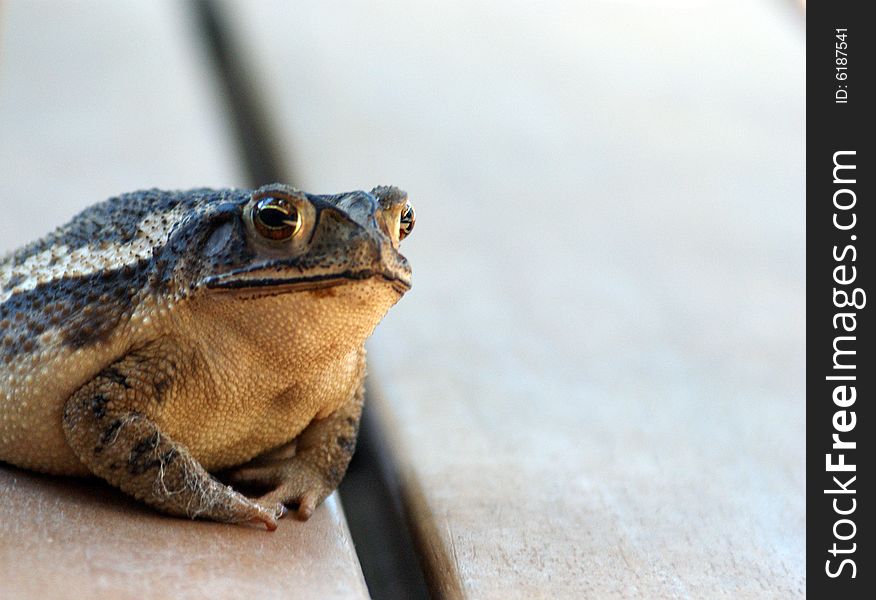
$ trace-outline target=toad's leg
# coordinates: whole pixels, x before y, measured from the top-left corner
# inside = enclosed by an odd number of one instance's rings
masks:
[[[199,517],[225,522],[261,522],[270,530],[276,529],[278,520],[286,511],[278,501],[271,504],[254,502],[213,478],[188,451],[185,447],[166,436],[154,422],[141,411],[156,402],[160,387],[144,381],[143,373],[155,374],[160,365],[144,364],[142,356],[135,359],[124,359],[106,369],[75,393],[65,404],[63,427],[68,443],[78,457],[93,473],[129,494],[166,513],[177,516]]]
[[[277,502],[298,504],[297,517],[305,521],[311,516],[314,510],[338,485],[343,478],[355,449],[364,395],[364,385],[360,385],[358,389],[346,403],[326,418],[313,421],[297,438],[294,456],[270,461],[261,461],[230,471],[229,478],[233,483],[272,488],[273,490],[258,500],[265,504],[272,504]]]

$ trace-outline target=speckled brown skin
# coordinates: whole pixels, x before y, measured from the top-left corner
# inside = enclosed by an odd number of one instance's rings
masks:
[[[355,446],[365,372],[364,342],[385,313],[410,286],[410,267],[398,251],[405,194],[390,187],[333,196],[309,195],[279,184],[253,190],[147,191],[121,196],[86,210],[66,226],[0,261],[0,460],[47,473],[100,476],[122,490],[167,513],[230,522],[258,521],[273,529],[287,502],[297,504],[299,517],[306,518],[341,480]],[[265,198],[279,199],[296,207],[301,223],[295,234],[281,240],[267,238],[255,224],[254,207]],[[272,490],[258,500],[249,499],[216,480],[209,472],[245,465],[226,474],[232,483],[258,485]]]

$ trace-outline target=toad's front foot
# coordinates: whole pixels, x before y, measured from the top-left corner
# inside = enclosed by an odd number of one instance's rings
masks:
[[[275,531],[278,526],[277,520],[283,518],[287,513],[287,508],[281,503],[274,503],[262,502],[258,503],[252,502],[257,511],[255,516],[247,522],[254,524],[263,524],[268,531]]]
[[[230,483],[272,490],[257,500],[262,504],[271,505],[276,503],[298,504],[297,517],[305,521],[312,515],[317,506],[337,488],[345,473],[355,449],[364,391],[362,385],[347,403],[326,418],[314,420],[294,441],[284,447],[278,448],[228,473]]]
[[[298,506],[296,516],[303,521],[309,519],[318,505],[333,492],[343,474],[324,474],[315,469],[306,459],[299,456],[261,466],[244,466],[230,472],[227,477],[232,484],[272,490],[256,500],[260,505],[273,506],[277,504],[294,504]]]
[[[153,420],[141,412],[126,406],[141,391],[129,367],[136,357],[120,362],[100,374],[74,394],[65,405],[63,428],[68,443],[75,454],[92,472],[129,494],[168,514],[233,523],[262,523],[270,531],[277,529],[277,521],[287,511],[280,502],[262,503],[249,499],[213,478],[185,447],[166,435]]]

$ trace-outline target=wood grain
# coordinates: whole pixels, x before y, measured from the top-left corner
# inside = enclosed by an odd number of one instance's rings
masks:
[[[804,594],[804,427],[803,26],[794,12],[772,2],[615,1],[362,3],[265,1],[224,3],[242,45],[241,54],[263,91],[306,189],[327,192],[393,183],[408,190],[418,211],[417,227],[403,248],[414,266],[414,288],[388,316],[371,343],[370,365],[377,393],[372,399],[400,476],[400,485],[436,594],[448,598],[799,597]]]
[[[190,521],[165,517],[98,481],[78,481],[44,477],[2,465],[0,475],[0,598],[19,599],[42,598],[221,598],[363,598],[367,595],[340,505],[335,494],[305,523],[288,519],[271,535],[262,528]]]
[[[0,16],[0,251],[6,251],[45,233],[88,205],[120,192],[146,187],[184,187],[243,185],[219,98],[214,95],[210,68],[182,2],[58,2],[3,1]],[[0,464],[0,598],[364,598],[368,595],[338,498],[334,496],[305,524],[286,518],[272,535],[261,529],[173,519],[156,514],[100,482],[43,477]]]

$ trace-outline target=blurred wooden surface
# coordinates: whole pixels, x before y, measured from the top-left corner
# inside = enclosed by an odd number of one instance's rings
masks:
[[[3,0],[0,13],[0,247],[2,253],[45,233],[89,204],[123,191],[152,186],[175,188],[240,185],[246,182],[237,164],[221,104],[210,79],[212,71],[184,4],[169,1],[105,2],[31,2]],[[365,598],[367,591],[339,502],[334,496],[305,524],[286,518],[272,535],[261,529],[170,519],[143,508],[102,483],[41,477],[0,464],[0,598]]]
[[[81,2],[4,0],[0,6],[0,175],[0,195],[4,213],[0,223],[0,252],[5,252],[62,223],[86,206],[121,192],[145,186],[170,188],[241,185],[245,183],[228,133],[220,98],[216,95],[210,67],[195,29],[182,5],[173,1],[116,3],[88,0]]]
[[[168,518],[130,499],[105,484],[44,477],[0,465],[0,599],[89,598],[129,599],[158,598],[189,599],[288,598],[368,598],[338,498],[333,495],[307,523],[286,519],[272,535],[261,528]]]
[[[222,3],[243,47],[240,57],[264,94],[285,145],[293,149],[300,187],[321,193],[393,183],[408,190],[417,209],[418,225],[403,249],[414,266],[414,288],[378,329],[370,353],[376,407],[409,513],[439,598],[801,597],[804,593],[804,431],[803,24],[788,4],[762,1],[606,1],[526,3],[498,1],[370,2],[260,0]]]

